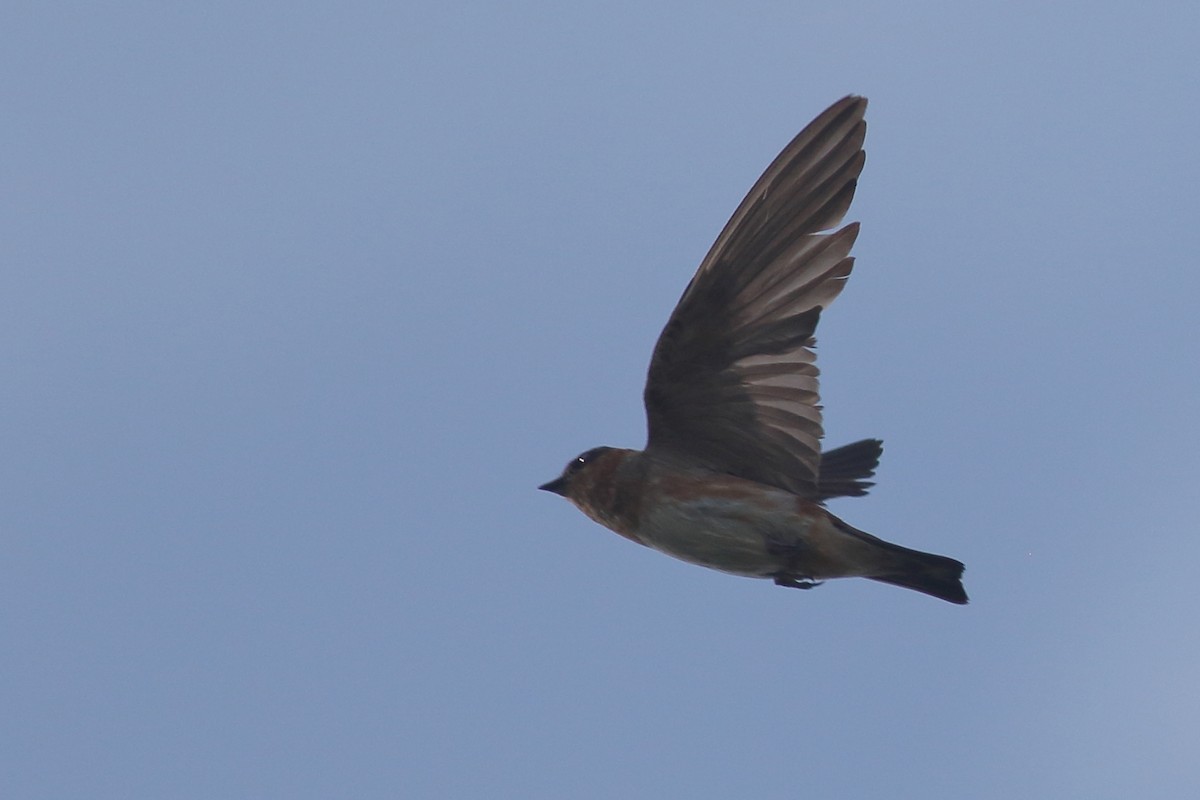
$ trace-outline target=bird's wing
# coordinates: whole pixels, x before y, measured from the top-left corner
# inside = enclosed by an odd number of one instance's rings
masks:
[[[817,500],[822,501],[837,497],[864,496],[875,483],[869,480],[874,476],[882,451],[882,441],[878,439],[865,439],[832,450],[821,452]]]
[[[830,233],[848,210],[864,160],[866,98],[851,96],[838,101],[799,133],[764,172],[734,213],[694,275],[656,344],[644,394],[648,423],[648,450],[681,456],[715,470],[786,489],[806,498],[817,498],[822,428],[813,335],[822,309],[839,294],[854,264],[849,252],[859,229],[856,223]]]

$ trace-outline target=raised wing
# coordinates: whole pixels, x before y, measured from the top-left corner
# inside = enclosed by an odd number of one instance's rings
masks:
[[[835,497],[864,496],[875,482],[868,480],[874,476],[882,451],[882,441],[878,439],[866,439],[828,451],[821,452],[817,500],[822,502]]]
[[[644,395],[649,429],[647,450],[675,454],[718,471],[777,486],[807,498],[818,499],[822,425],[813,335],[822,309],[839,294],[854,264],[849,253],[858,231],[857,223],[825,234],[840,223],[851,202],[864,159],[866,99],[852,95],[837,102],[801,131],[765,171],[733,214],[693,277],[660,337],[652,358]]]

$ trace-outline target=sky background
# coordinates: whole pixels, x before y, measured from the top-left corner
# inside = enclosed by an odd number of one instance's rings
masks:
[[[732,3],[700,10],[697,3],[5,3],[0,13],[0,740],[0,795],[6,798],[1188,797],[1200,793],[1200,676],[1198,352],[1200,5],[1188,3]],[[780,148],[827,104],[850,92],[870,97],[867,165],[849,219],[862,221],[855,274],[819,329],[828,446],[877,435],[887,447],[872,495],[831,504],[856,528],[966,562],[966,608],[868,581],[836,581],[805,594],[703,570],[632,545],[536,487],[584,448],[643,444],[642,381],[654,341],[692,272],[738,201]]]

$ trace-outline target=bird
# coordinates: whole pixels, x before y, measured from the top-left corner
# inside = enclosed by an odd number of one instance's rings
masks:
[[[630,540],[689,563],[735,575],[770,580],[782,587],[811,589],[832,578],[859,577],[907,588],[956,604],[967,604],[961,561],[896,545],[851,526],[824,507],[827,499],[866,495],[883,449],[881,439],[865,439],[822,453],[823,423],[813,337],[821,314],[841,292],[855,264],[850,252],[860,229],[857,221],[839,227],[851,203],[865,162],[866,98],[852,94],[831,105],[794,137],[751,188],[700,264],[663,329],[653,351],[644,391],[648,436],[643,450],[596,446],[571,459],[558,477],[537,488],[565,497],[589,518]]]

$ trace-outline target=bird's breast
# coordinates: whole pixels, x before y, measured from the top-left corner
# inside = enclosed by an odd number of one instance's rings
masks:
[[[651,481],[642,506],[637,535],[647,545],[684,561],[735,574],[759,577],[776,573],[783,566],[776,544],[803,541],[813,523],[813,517],[799,512],[800,499],[781,490],[744,481],[727,479],[722,476],[704,477],[661,475]]]

